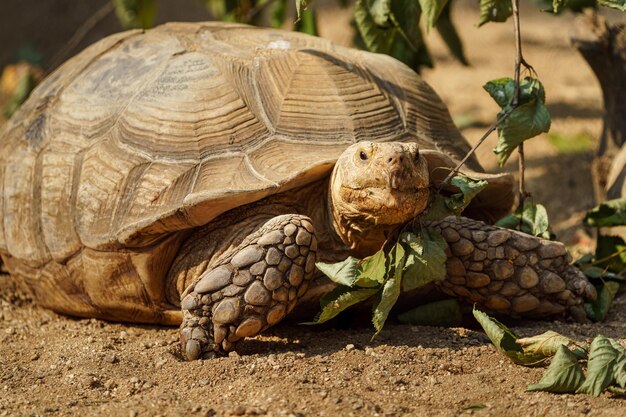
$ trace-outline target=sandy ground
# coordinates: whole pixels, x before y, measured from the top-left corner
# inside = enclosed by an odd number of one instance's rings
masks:
[[[497,353],[484,336],[468,321],[468,328],[434,328],[389,324],[374,342],[370,342],[372,328],[325,327],[317,328],[286,324],[242,344],[238,352],[226,358],[188,363],[180,360],[177,329],[70,319],[36,307],[13,296],[7,277],[0,277],[0,416],[60,416],[64,415],[163,416],[263,415],[272,416],[422,416],[472,414],[480,416],[626,416],[626,401],[607,394],[598,398],[525,392],[527,385],[538,382],[543,370],[516,366]],[[523,19],[525,57],[535,68],[548,91],[548,104],[553,116],[553,132],[561,134],[589,133],[596,138],[600,130],[600,90],[588,67],[569,45],[568,34],[573,23],[570,15],[557,19],[526,8]],[[512,75],[513,51],[512,24],[475,27],[478,16],[475,7],[457,10],[456,16],[472,67],[462,67],[447,56],[435,33],[427,36],[438,66],[424,75],[449,105],[454,116],[469,115],[485,126],[493,121],[497,107],[480,87],[490,79]],[[587,232],[579,226],[584,211],[593,205],[590,174],[591,153],[559,154],[544,136],[534,139],[528,147],[528,187],[547,207],[557,234],[569,244],[588,249]],[[626,296],[619,297],[604,324],[577,324],[562,322],[508,322],[521,335],[533,335],[552,329],[576,339],[591,338],[599,333],[623,340],[626,335]],[[494,169],[493,140],[478,151],[485,166]],[[349,14],[334,10],[322,13],[322,21],[347,22]],[[336,27],[323,30],[345,44],[351,37]],[[467,137],[474,142],[486,128],[482,127],[465,130]],[[515,172],[515,160],[504,168]],[[483,406],[476,410],[465,410],[472,406]]]

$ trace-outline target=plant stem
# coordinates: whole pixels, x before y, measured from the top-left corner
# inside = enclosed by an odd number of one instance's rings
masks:
[[[514,92],[513,96],[512,107],[515,108],[519,105],[520,81],[521,66],[529,67],[524,60],[522,54],[521,37],[521,33],[519,15],[519,0],[512,0],[512,6],[515,37],[515,46],[516,52],[514,78]],[[520,206],[523,207],[527,194],[525,186],[525,159],[523,142],[518,146],[519,166],[519,190]]]
[[[458,172],[459,170],[465,163],[475,152],[478,148],[495,129],[512,113],[515,108],[511,107],[510,109],[505,112],[502,116],[497,119],[495,123],[490,126],[490,127],[470,150],[465,156],[442,182],[439,187],[439,191],[442,186],[449,182]]]
[[[454,177],[469,158],[492,132],[519,106],[520,76],[522,64],[526,68],[532,71],[532,67],[526,63],[522,55],[521,42],[521,36],[519,18],[519,0],[512,0],[512,6],[514,25],[516,53],[513,98],[510,108],[500,117],[496,121],[478,141],[450,173],[439,186],[439,190]],[[523,143],[518,146],[519,160],[520,186],[519,190],[520,196],[520,203],[522,206],[527,195],[524,178],[525,170]]]

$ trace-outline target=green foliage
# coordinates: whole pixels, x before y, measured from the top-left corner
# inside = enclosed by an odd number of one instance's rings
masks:
[[[432,193],[428,210],[425,214],[421,216],[422,220],[436,221],[451,215],[460,215],[469,204],[474,197],[488,185],[487,181],[470,178],[461,174],[457,174],[451,181],[452,185],[458,188],[459,192],[448,196],[438,193]]]
[[[589,211],[584,218],[584,223],[589,226],[596,227],[611,227],[615,226],[626,225],[626,197],[623,198],[611,200],[604,202]]]
[[[604,6],[620,10],[624,12],[626,12],[626,0],[598,0],[598,3]]]
[[[306,9],[301,12],[299,19],[295,22],[294,29],[297,31],[311,35],[316,36],[318,35],[317,18],[315,13],[313,9]]]
[[[541,355],[545,358],[547,358],[556,354],[560,346],[567,346],[573,343],[572,340],[553,331],[547,331],[539,335],[526,338],[520,338],[515,341],[522,347],[525,352],[530,352]],[[585,356],[582,352],[577,352],[577,356],[581,358]]]
[[[360,39],[369,51],[388,54],[417,70],[421,65],[432,66],[432,62],[423,39],[419,24],[421,13],[419,3],[415,0],[357,0],[355,4],[354,17]]]
[[[295,6],[296,10],[297,20],[300,20],[303,16],[304,12],[307,8],[310,2],[310,0],[295,0]]]
[[[154,19],[156,15],[157,8],[157,4],[156,0],[113,0],[114,7],[116,15],[121,24],[125,28],[141,28],[146,29],[152,27],[154,24]]]
[[[402,276],[405,262],[406,261],[405,251],[402,244],[397,244],[392,252],[392,262],[394,265],[394,271],[393,276],[389,277],[384,283],[380,297],[380,301],[374,306],[372,321],[376,331],[372,339],[381,331],[392,308],[396,302],[400,294],[402,285]]]
[[[350,287],[353,286],[357,277],[356,273],[359,260],[353,257],[349,257],[343,261],[337,263],[331,264],[319,262],[316,265],[317,269],[330,278],[333,282]]]
[[[474,308],[473,311],[474,316],[481,326],[498,351],[506,356],[516,364],[528,366],[535,365],[540,363],[546,358],[540,352],[525,352],[521,345],[517,343],[519,337],[500,322],[490,317],[483,312]]]
[[[559,14],[566,10],[568,10],[572,12],[579,13],[583,11],[583,9],[591,7],[593,8],[597,7],[597,0],[532,0],[532,2],[536,4],[544,10],[541,11]]]
[[[426,24],[427,30],[430,30],[435,24],[438,20],[443,10],[446,6],[450,0],[418,0],[421,8],[423,12]]]
[[[597,397],[607,388],[614,383],[615,379],[614,365],[616,364],[619,354],[609,339],[603,336],[599,335],[592,342],[588,360],[588,369],[587,376],[583,384],[577,389],[576,393],[583,393]]]
[[[505,22],[512,14],[512,6],[510,0],[480,0],[480,16],[478,25],[479,27],[488,22]]]
[[[417,325],[430,326],[457,327],[462,325],[462,314],[459,303],[456,299],[448,299],[418,306],[403,313],[398,315],[398,319],[401,323]]]
[[[376,330],[374,337],[380,332],[401,292],[415,289],[444,278],[446,273],[445,262],[446,258],[445,251],[447,244],[441,236],[429,230],[421,229],[416,232],[406,232],[401,234],[398,240],[388,252],[381,250],[367,258],[360,260],[351,257],[342,262],[333,264],[317,263],[318,269],[340,286],[321,301],[321,312],[312,323],[320,323],[334,317],[341,311],[357,302],[370,298],[374,294],[378,295],[373,311],[372,321]]]
[[[518,103],[514,107],[515,83],[512,78],[504,78],[493,80],[482,86],[502,109],[498,114],[499,121],[508,113],[508,116],[497,127],[499,139],[494,151],[498,156],[498,165],[503,166],[513,151],[524,141],[549,130],[551,121],[545,102],[545,92],[541,83],[537,78],[527,77],[520,81]]]
[[[583,393],[594,396],[598,396],[603,392],[608,391],[620,393],[626,390],[626,349],[615,340],[599,335],[593,340],[588,355],[585,348],[579,347],[572,352],[567,346],[578,346],[575,342],[555,332],[547,332],[542,335],[524,339],[518,339],[516,335],[505,326],[494,319],[475,309],[474,314],[497,350],[516,363],[525,365],[542,363],[551,358],[551,363],[539,383],[528,387],[528,391],[542,391],[564,393]],[[587,362],[587,372],[585,377],[581,364]],[[540,359],[534,363],[529,362],[534,358]]]
[[[585,378],[581,367],[578,362],[578,357],[571,352],[563,343],[557,347],[556,353],[549,367],[538,384],[528,386],[527,391],[542,391],[558,393],[573,393],[581,386]]]
[[[455,58],[464,65],[470,65],[465,55],[462,42],[451,19],[451,10],[452,0],[448,0],[445,6],[441,12],[438,19],[435,22],[435,27],[437,31],[453,56]]]
[[[580,259],[576,263],[595,286],[598,294],[596,300],[585,303],[585,310],[589,318],[594,321],[602,321],[606,316],[614,299],[622,284],[626,279],[626,243],[622,237],[602,234],[598,230],[598,235],[595,254],[586,256]],[[584,221],[586,225],[594,227],[610,227],[626,225],[626,198],[622,198],[605,202],[594,208],[587,213]]]
[[[587,316],[593,321],[598,322],[603,321],[608,313],[610,307],[620,287],[620,283],[615,281],[604,281],[595,286],[598,294],[596,300],[589,302],[585,302],[584,306]]]
[[[589,134],[584,132],[571,135],[559,134],[550,132],[552,133],[548,133],[548,140],[555,149],[560,153],[568,154],[589,152],[593,149],[594,145],[593,137]]]
[[[552,238],[547,212],[544,206],[540,204],[536,204],[530,199],[525,199],[524,204],[518,207],[515,212],[504,217],[496,222],[497,226],[519,231],[546,239]]]
[[[312,322],[304,323],[305,324],[318,324],[323,323],[333,318],[348,307],[363,301],[369,298],[378,292],[379,288],[358,288],[354,289],[344,286],[339,286],[328,294],[320,301],[321,307],[320,313],[316,316]]]
[[[445,240],[441,235],[425,229],[421,229],[419,234],[408,233],[404,234],[398,247],[406,245],[404,269],[404,278],[402,282],[402,287],[403,291],[410,291],[424,286],[431,282],[442,281],[446,275],[446,268],[445,266],[447,258],[445,251],[447,244]]]

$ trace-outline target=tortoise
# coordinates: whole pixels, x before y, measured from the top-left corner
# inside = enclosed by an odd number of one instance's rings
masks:
[[[442,185],[443,176],[468,152],[469,146],[453,123],[448,110],[436,93],[407,66],[389,57],[338,46],[329,41],[302,34],[223,23],[169,23],[147,31],[127,31],[103,39],[78,54],[49,76],[1,130],[0,168],[2,173],[0,251],[5,266],[40,305],[67,315],[129,322],[180,325],[181,349],[188,360],[228,353],[239,340],[256,335],[284,318],[300,300],[319,297],[328,287],[315,268],[316,261],[334,262],[351,255],[366,256],[376,252],[397,227],[421,213],[427,205],[430,187]],[[462,172],[489,184],[475,199],[462,216],[431,223],[449,242],[448,278],[439,284],[439,289],[499,313],[539,317],[559,316],[579,312],[584,299],[595,297],[594,287],[570,263],[564,245],[490,226],[487,222],[507,213],[516,199],[510,174],[486,174],[473,156]]]

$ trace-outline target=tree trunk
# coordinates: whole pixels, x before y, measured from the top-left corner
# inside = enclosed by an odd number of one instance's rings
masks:
[[[620,149],[626,142],[626,32],[623,24],[609,26],[604,18],[592,10],[588,10],[578,18],[575,27],[575,33],[572,39],[573,43],[592,69],[598,80],[603,94],[604,111],[603,122],[603,128],[598,149],[598,157],[594,164],[593,171],[595,177],[596,199],[601,202],[606,196],[607,183],[612,160]]]

